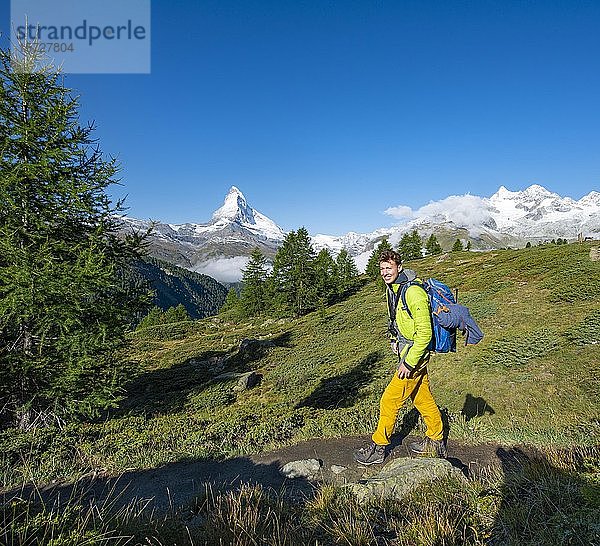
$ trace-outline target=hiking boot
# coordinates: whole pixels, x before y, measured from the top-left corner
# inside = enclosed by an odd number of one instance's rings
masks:
[[[431,457],[447,458],[448,453],[447,450],[447,446],[445,440],[437,441],[425,436],[423,439],[417,442],[413,442],[408,445],[411,452],[417,455]]]
[[[379,445],[372,442],[371,443],[355,451],[354,456],[355,461],[366,466],[374,464],[379,464],[383,462],[385,457],[385,445]]]

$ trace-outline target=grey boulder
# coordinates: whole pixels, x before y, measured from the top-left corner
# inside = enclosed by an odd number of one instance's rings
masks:
[[[322,463],[319,459],[307,459],[305,460],[291,461],[280,468],[280,473],[286,477],[291,479],[300,478],[312,479],[318,475],[321,469]]]
[[[453,476],[459,479],[465,479],[462,473],[446,460],[439,458],[397,458],[388,463],[380,471],[358,483],[351,483],[344,486],[352,491],[361,503],[372,499],[391,498],[402,499],[408,495],[420,486],[442,478]]]

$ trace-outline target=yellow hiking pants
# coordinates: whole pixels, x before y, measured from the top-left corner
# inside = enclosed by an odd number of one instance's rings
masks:
[[[441,440],[443,436],[443,426],[440,412],[434,400],[430,390],[427,370],[423,371],[414,377],[401,380],[396,373],[386,388],[381,398],[380,405],[380,415],[377,428],[372,437],[373,442],[379,445],[389,445],[390,437],[393,432],[397,417],[399,411],[406,401],[410,397],[414,405],[421,415],[427,427],[426,435],[433,440]]]

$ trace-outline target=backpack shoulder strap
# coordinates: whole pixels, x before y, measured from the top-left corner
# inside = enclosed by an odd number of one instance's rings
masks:
[[[411,313],[407,305],[406,298],[406,292],[410,286],[418,286],[422,288],[422,289],[426,291],[424,283],[420,282],[416,280],[412,280],[404,284],[403,285],[400,290],[400,298],[399,298],[402,302],[402,309],[407,312],[411,319],[413,318]]]
[[[386,295],[388,307],[388,313],[390,321],[395,319],[395,314],[398,302],[398,296],[389,285],[386,288]]]
[[[386,291],[386,295],[388,307],[388,331],[392,338],[397,339],[401,336],[396,323],[396,311],[398,303],[399,298],[399,294],[395,293],[391,287],[392,286],[387,286]]]

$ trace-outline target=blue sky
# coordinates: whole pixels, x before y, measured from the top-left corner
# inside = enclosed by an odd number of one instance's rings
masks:
[[[81,94],[81,120],[95,120],[101,149],[120,158],[124,186],[116,194],[128,193],[129,215],[178,223],[208,221],[232,184],[240,188],[252,205],[288,230],[305,225],[311,233],[342,234],[351,230],[364,232],[396,222],[382,211],[401,204],[416,208],[452,194],[492,195],[501,184],[514,191],[535,183],[576,199],[600,187],[600,3],[595,1],[492,1],[462,2],[400,1],[216,1],[152,0],[152,72],[148,75],[67,75],[66,84]],[[6,33],[10,11],[4,6],[2,30]]]

